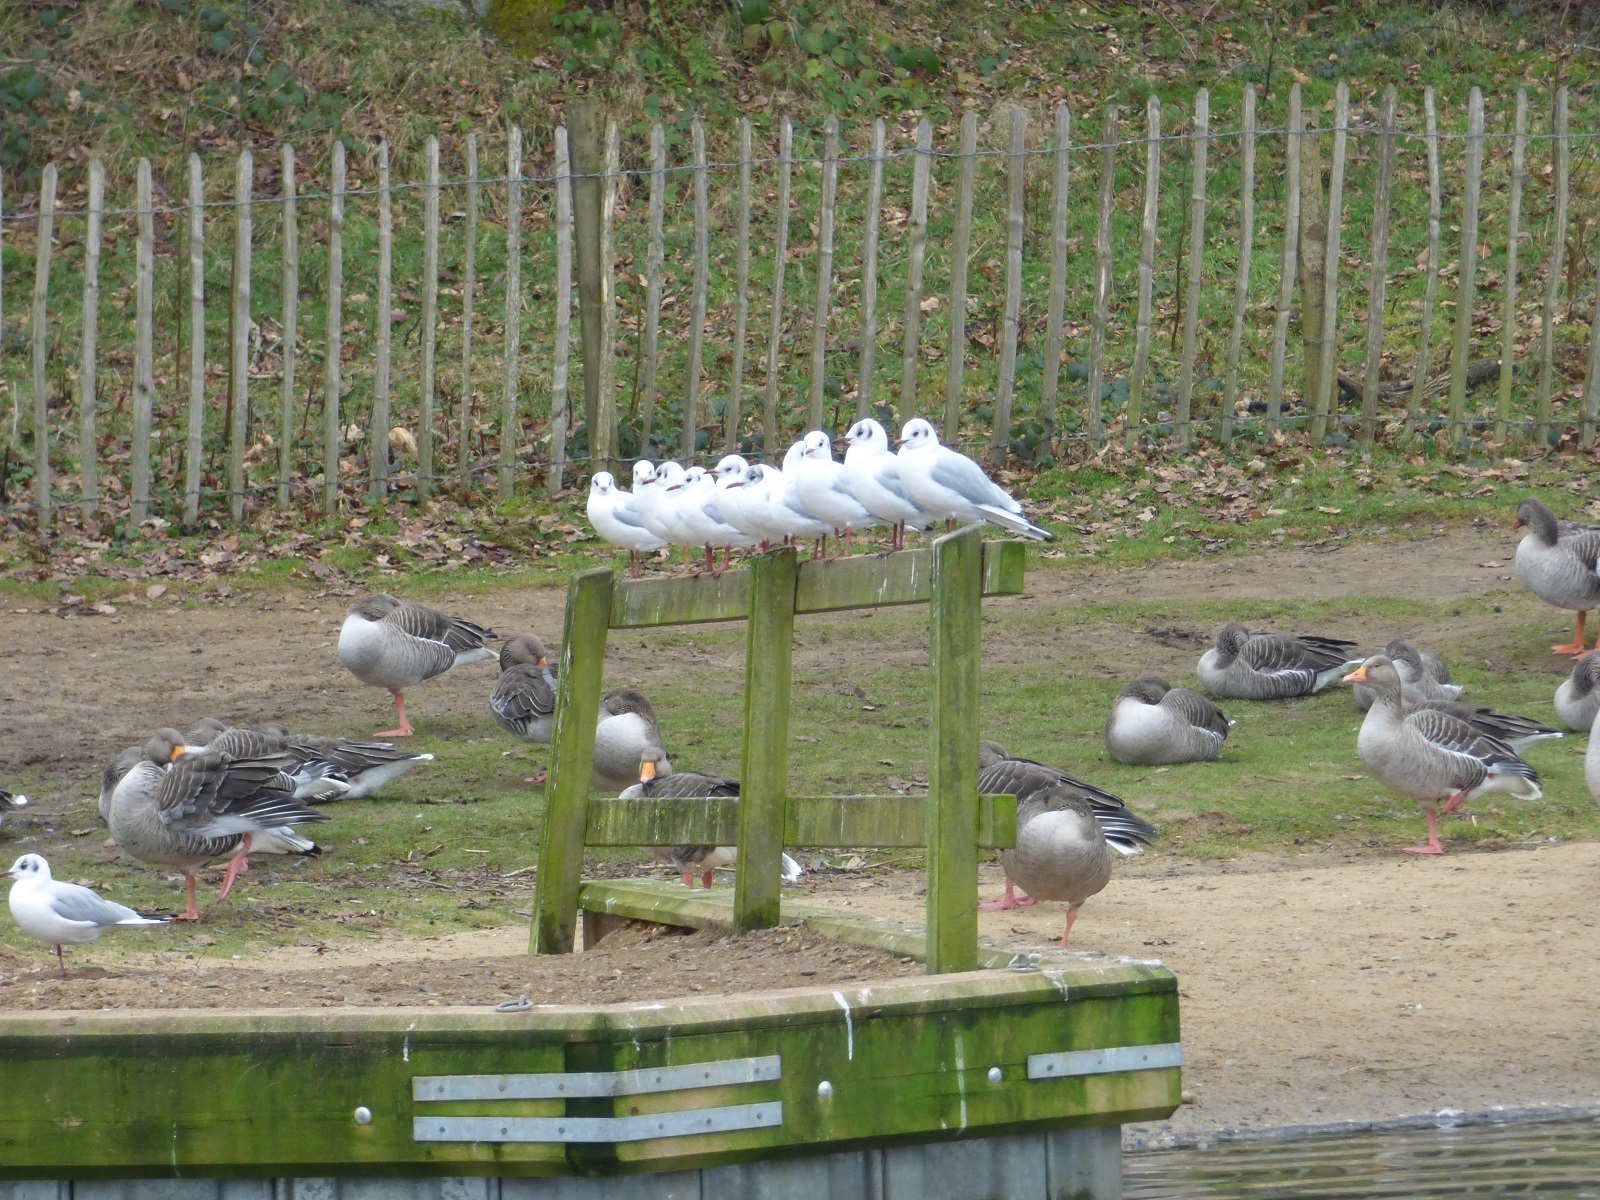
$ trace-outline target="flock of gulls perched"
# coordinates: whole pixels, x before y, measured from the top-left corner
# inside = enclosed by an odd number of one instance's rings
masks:
[[[338,639],[338,659],[362,682],[393,694],[398,726],[367,741],[293,734],[280,723],[243,728],[208,716],[185,731],[165,728],[116,755],[103,771],[99,809],[119,847],[141,862],[183,873],[188,906],[174,917],[142,915],[78,885],[54,880],[44,857],[26,853],[1,875],[14,877],[9,904],[19,927],[55,947],[64,977],[63,945],[92,941],[108,928],[197,919],[196,873],[205,863],[228,860],[218,900],[226,898],[251,853],[316,854],[319,848],[297,828],[327,820],[322,803],[367,796],[433,755],[398,749],[390,739],[411,736],[404,691],[464,664],[498,658],[500,673],[487,702],[496,724],[522,741],[548,744],[553,736],[557,677],[542,639],[530,634],[508,638],[496,655],[486,644],[498,636],[480,624],[386,595],[372,593],[351,604]],[[711,473],[640,462],[631,496],[601,472],[593,481],[589,503],[596,530],[634,556],[670,544],[703,551],[710,570],[716,549],[749,548],[802,537],[849,539],[849,530],[888,523],[898,546],[906,528],[982,521],[1036,537],[1047,537],[973,461],[940,446],[927,421],[908,421],[896,456],[878,422],[862,420],[849,433],[852,459],[832,461],[827,435],[813,433],[793,447],[782,471],[729,456]],[[1426,813],[1429,841],[1408,853],[1441,855],[1437,816],[1490,791],[1539,800],[1539,774],[1519,752],[1562,731],[1535,719],[1465,702],[1444,661],[1399,639],[1368,655],[1347,639],[1255,631],[1229,623],[1195,666],[1201,686],[1216,700],[1261,702],[1302,698],[1347,681],[1365,714],[1355,747],[1363,764],[1390,790],[1416,801]],[[1132,855],[1158,836],[1157,828],[1104,788],[986,741],[980,745],[980,790],[1019,798],[1016,845],[999,853],[1006,878],[1004,896],[982,907],[1005,909],[1042,900],[1067,903],[1064,948],[1080,906],[1110,882],[1113,851]],[[1584,654],[1584,614],[1600,604],[1600,528],[1558,521],[1541,502],[1523,499],[1514,525],[1528,530],[1517,550],[1517,568],[1530,588],[1546,602],[1579,613],[1576,641],[1551,648],[1579,659],[1553,699],[1560,721],[1591,736],[1585,762],[1587,786],[1600,799],[1600,654]],[[1140,766],[1216,761],[1235,723],[1208,697],[1149,675],[1126,686],[1113,702],[1104,737],[1110,758]],[[673,766],[651,701],[632,688],[617,687],[600,701],[591,785],[624,798],[739,796],[738,779]],[[684,846],[663,850],[688,887],[736,861],[732,847]],[[0,790],[0,815],[27,805],[27,798]],[[784,879],[798,879],[801,867],[785,854]]]

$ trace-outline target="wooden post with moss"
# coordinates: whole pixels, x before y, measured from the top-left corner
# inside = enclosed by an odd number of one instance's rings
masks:
[[[795,549],[787,546],[755,558],[751,567],[738,836],[739,854],[735,880],[734,927],[742,931],[779,924],[781,870],[786,814],[789,712],[792,671],[794,614],[798,563]]]

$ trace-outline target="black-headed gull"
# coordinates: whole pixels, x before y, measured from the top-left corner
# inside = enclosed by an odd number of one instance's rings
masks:
[[[55,947],[62,978],[67,977],[62,950],[63,944],[81,944],[96,940],[106,929],[121,926],[145,926],[167,923],[171,918],[146,916],[126,906],[104,899],[87,887],[53,880],[48,862],[39,854],[24,854],[0,875],[15,879],[9,893],[9,908],[19,927],[29,934]]]
[[[986,523],[1002,527],[1033,540],[1052,541],[1054,535],[1024,518],[1021,504],[990,480],[978,463],[964,455],[941,445],[933,426],[923,418],[913,418],[901,428],[899,457],[901,478],[912,500],[926,511],[963,524]]]
[[[24,795],[16,794],[0,789],[0,821],[3,821],[4,813],[13,812],[27,806],[28,798]]]
[[[635,579],[640,576],[639,555],[660,549],[667,544],[645,526],[636,510],[633,495],[617,487],[611,472],[601,471],[592,476],[587,504],[587,516],[592,526],[604,540],[629,552],[630,573]]]
[[[338,639],[338,655],[341,663],[364,683],[388,689],[394,697],[399,724],[397,729],[377,733],[377,737],[411,736],[414,732],[405,714],[403,690],[467,663],[493,660],[496,654],[484,644],[497,636],[492,631],[463,618],[450,616],[422,605],[383,594],[371,594],[359,598],[351,605]]]
[[[779,480],[772,484],[769,493],[769,509],[773,522],[782,528],[785,539],[798,540],[804,538],[817,540],[811,557],[819,558],[826,549],[826,539],[832,531],[832,526],[812,513],[801,498],[798,489],[798,474],[805,447],[803,440],[791,445],[784,458]]]
[[[846,435],[849,445],[844,460],[845,480],[859,504],[894,527],[893,545],[895,549],[904,549],[905,528],[924,529],[936,523],[940,517],[923,509],[912,500],[900,476],[899,457],[891,451],[887,433],[879,421],[864,417],[853,425]]]
[[[715,475],[696,465],[686,471],[678,505],[677,514],[686,534],[692,538],[695,545],[704,547],[706,569],[715,573],[714,550],[721,547],[725,552],[724,567],[728,565],[731,548],[750,548],[757,540],[721,517]]]
[[[836,538],[843,538],[846,555],[850,552],[851,531],[880,524],[880,519],[857,500],[847,482],[844,466],[832,457],[832,440],[826,432],[814,429],[801,440],[802,452],[794,471],[794,485],[801,502],[812,515],[832,527]]]

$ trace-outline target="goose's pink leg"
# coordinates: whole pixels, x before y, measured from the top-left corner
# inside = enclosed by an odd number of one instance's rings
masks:
[[[1559,654],[1568,654],[1576,657],[1584,655],[1585,649],[1585,631],[1586,611],[1579,611],[1577,617],[1577,628],[1574,642],[1570,644],[1556,645],[1551,647],[1553,652]]]
[[[1007,910],[1022,906],[1032,905],[1036,901],[1025,895],[1019,897],[1015,894],[1013,881],[1008,874],[1006,880],[1004,897],[998,901],[980,903],[979,908],[989,910]]]
[[[247,857],[252,844],[252,834],[245,834],[239,848],[234,857],[230,860],[219,896],[219,901],[226,899],[229,892],[238,875],[248,869]]]
[[[1444,851],[1438,837],[1437,822],[1437,811],[1431,807],[1425,810],[1428,825],[1429,837],[1429,843],[1425,846],[1402,848],[1408,853],[1430,855],[1442,855]]]
[[[1069,906],[1065,927],[1063,935],[1058,944],[1059,948],[1066,948],[1071,929],[1075,921],[1078,911],[1077,906]]]
[[[201,915],[196,905],[196,878],[191,874],[185,874],[185,881],[187,906],[184,912],[175,916],[173,920],[188,921],[198,921]]]
[[[394,694],[399,724],[397,729],[380,732],[374,735],[377,738],[412,736],[414,731],[406,716],[403,693],[396,690]]]

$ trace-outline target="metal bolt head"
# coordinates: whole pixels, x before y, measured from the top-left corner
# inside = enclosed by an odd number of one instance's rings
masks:
[[[999,1084],[1003,1078],[1003,1070],[998,1066],[992,1066],[989,1070],[987,1074],[988,1079],[991,1084]]]
[[[359,1125],[365,1126],[370,1124],[372,1120],[372,1112],[367,1106],[360,1106],[355,1109],[353,1114],[355,1122]]]
[[[825,1100],[831,1098],[833,1094],[833,1086],[830,1081],[824,1080],[818,1084],[817,1093],[820,1098]]]

